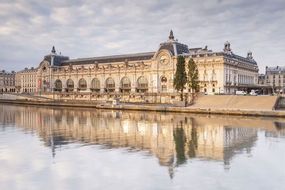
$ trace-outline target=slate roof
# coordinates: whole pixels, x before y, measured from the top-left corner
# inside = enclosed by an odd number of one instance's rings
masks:
[[[266,67],[266,74],[270,74],[268,73],[274,74],[276,74],[283,73],[281,74],[285,73],[285,67],[283,66],[284,67],[277,66],[275,67]]]
[[[207,46],[204,48],[200,48],[202,47],[196,48],[190,48],[189,50],[190,54],[202,54],[214,52],[212,50],[208,50],[207,47]]]
[[[0,70],[0,75],[14,75],[15,73],[15,71],[8,72],[4,70],[2,70],[1,72]]]
[[[230,54],[224,53],[226,57],[227,56],[231,58],[233,58],[243,61],[248,62],[252,64],[257,65],[257,62],[253,59],[251,59],[237,55],[232,53]]]
[[[168,41],[170,42],[161,43],[158,51],[163,50],[161,49],[165,49],[171,52],[173,56],[174,55],[180,55],[189,53],[189,50],[187,45],[179,43],[176,41]],[[174,47],[174,46],[176,46],[176,53]]]
[[[235,59],[246,62],[256,65],[257,65],[257,62],[253,59],[251,59],[237,55],[233,53],[217,52],[213,52],[210,50],[204,51],[203,49],[197,48],[192,48],[191,50],[190,48],[190,53],[189,55],[194,58],[195,57],[200,57],[217,56],[224,56],[226,57]]]
[[[54,60],[54,65],[56,66],[60,66],[63,61],[68,60],[69,60],[69,57],[65,56],[57,55],[55,55]],[[51,55],[48,55],[44,57],[44,60],[49,62],[50,64],[51,62]]]
[[[127,54],[120,55],[102,56],[98,57],[84,58],[79,58],[75,59],[65,60],[61,62],[61,65],[70,65],[68,64],[77,65],[85,64],[104,63],[120,62],[131,61],[137,61],[150,60],[155,54],[155,52],[147,52],[143,53]]]

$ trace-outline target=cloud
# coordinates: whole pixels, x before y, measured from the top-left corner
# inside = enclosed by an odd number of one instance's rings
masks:
[[[238,0],[227,1],[221,0],[191,1],[181,0],[157,0],[133,1],[129,0],[111,1],[98,0],[94,1],[88,0],[39,1],[33,0],[3,0],[0,3],[0,43],[3,48],[0,49],[0,67],[7,70],[19,70],[27,66],[37,66],[42,59],[44,55],[48,54],[53,45],[62,53],[72,58],[81,57],[88,57],[136,52],[155,51],[160,43],[166,40],[170,29],[174,30],[175,37],[190,47],[202,47],[206,45],[216,51],[222,50],[224,41],[231,41],[233,52],[245,56],[248,50],[251,50],[262,71],[266,65],[284,65],[285,35],[285,14],[284,10],[285,4],[283,0],[264,1],[252,0],[254,1]]]

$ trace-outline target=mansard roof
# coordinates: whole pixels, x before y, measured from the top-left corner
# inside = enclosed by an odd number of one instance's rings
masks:
[[[120,62],[131,61],[138,61],[149,60],[154,56],[155,52],[146,52],[142,53],[129,54],[117,55],[105,56],[86,58],[81,58],[66,60],[61,62],[61,65],[70,65],[68,64],[77,65],[85,64],[104,63]]]
[[[247,62],[251,64],[257,65],[257,62],[253,59],[248,58],[237,55],[231,52],[232,53],[220,52],[214,52],[211,50],[207,50],[200,48],[192,48],[191,50],[190,48],[190,53],[189,55],[194,58],[197,57],[202,57],[219,56],[223,56],[229,58],[236,59],[240,61]]]
[[[50,64],[51,62],[51,56],[54,56],[54,65],[56,66],[60,66],[63,61],[68,60],[69,60],[69,57],[60,55],[53,55],[49,54],[51,55],[46,55],[44,58],[44,60],[49,62]]]
[[[268,74],[269,73],[273,73],[271,74],[275,73],[273,74],[285,73],[285,67],[283,66],[284,67],[277,66],[275,67],[266,67],[266,73]]]
[[[171,29],[169,37],[167,42],[161,43],[158,51],[163,50],[167,50],[172,53],[171,54],[175,56],[184,54],[188,54],[189,52],[188,46],[184,44],[178,42],[178,40],[175,40],[174,35],[172,30]]]
[[[178,56],[176,55],[188,54],[189,52],[188,46],[186,45],[173,40],[170,40],[170,41],[162,43],[161,43],[158,51],[159,51],[164,49],[169,51],[173,54],[172,55]]]
[[[17,72],[18,73],[24,73],[37,72],[38,68],[33,68],[35,67],[27,68],[28,67],[24,68],[24,69]]]
[[[15,75],[16,72],[14,71],[8,72],[4,70],[2,70],[1,72],[0,70],[0,75],[2,76],[6,75],[5,76]]]
[[[228,57],[236,59],[243,61],[248,62],[252,64],[257,65],[256,61],[253,59],[248,58],[237,55],[233,53],[230,54],[222,52],[226,57]]]

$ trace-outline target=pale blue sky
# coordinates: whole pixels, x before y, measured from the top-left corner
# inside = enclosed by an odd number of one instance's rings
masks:
[[[261,71],[264,71],[265,66],[285,66],[285,10],[285,0],[279,0],[233,0],[229,1],[221,0],[208,0],[202,1],[180,0],[111,0],[107,1],[101,0],[48,0],[0,0],[0,70],[20,70],[25,67],[38,66],[44,55],[49,53],[54,44],[57,51],[72,58],[85,57],[152,51],[156,51],[160,43],[168,39],[169,30],[173,29],[175,37],[181,42],[187,44],[189,48],[206,46],[215,51],[221,51],[225,41],[230,41],[233,52],[245,57],[248,50],[252,51]]]

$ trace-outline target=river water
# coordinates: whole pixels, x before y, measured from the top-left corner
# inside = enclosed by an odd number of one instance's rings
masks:
[[[285,119],[279,118],[263,118],[203,115],[145,112],[138,112],[65,108],[54,108],[4,105],[0,105],[0,190],[27,189],[31,190],[46,189],[153,189],[263,189],[285,189]]]

